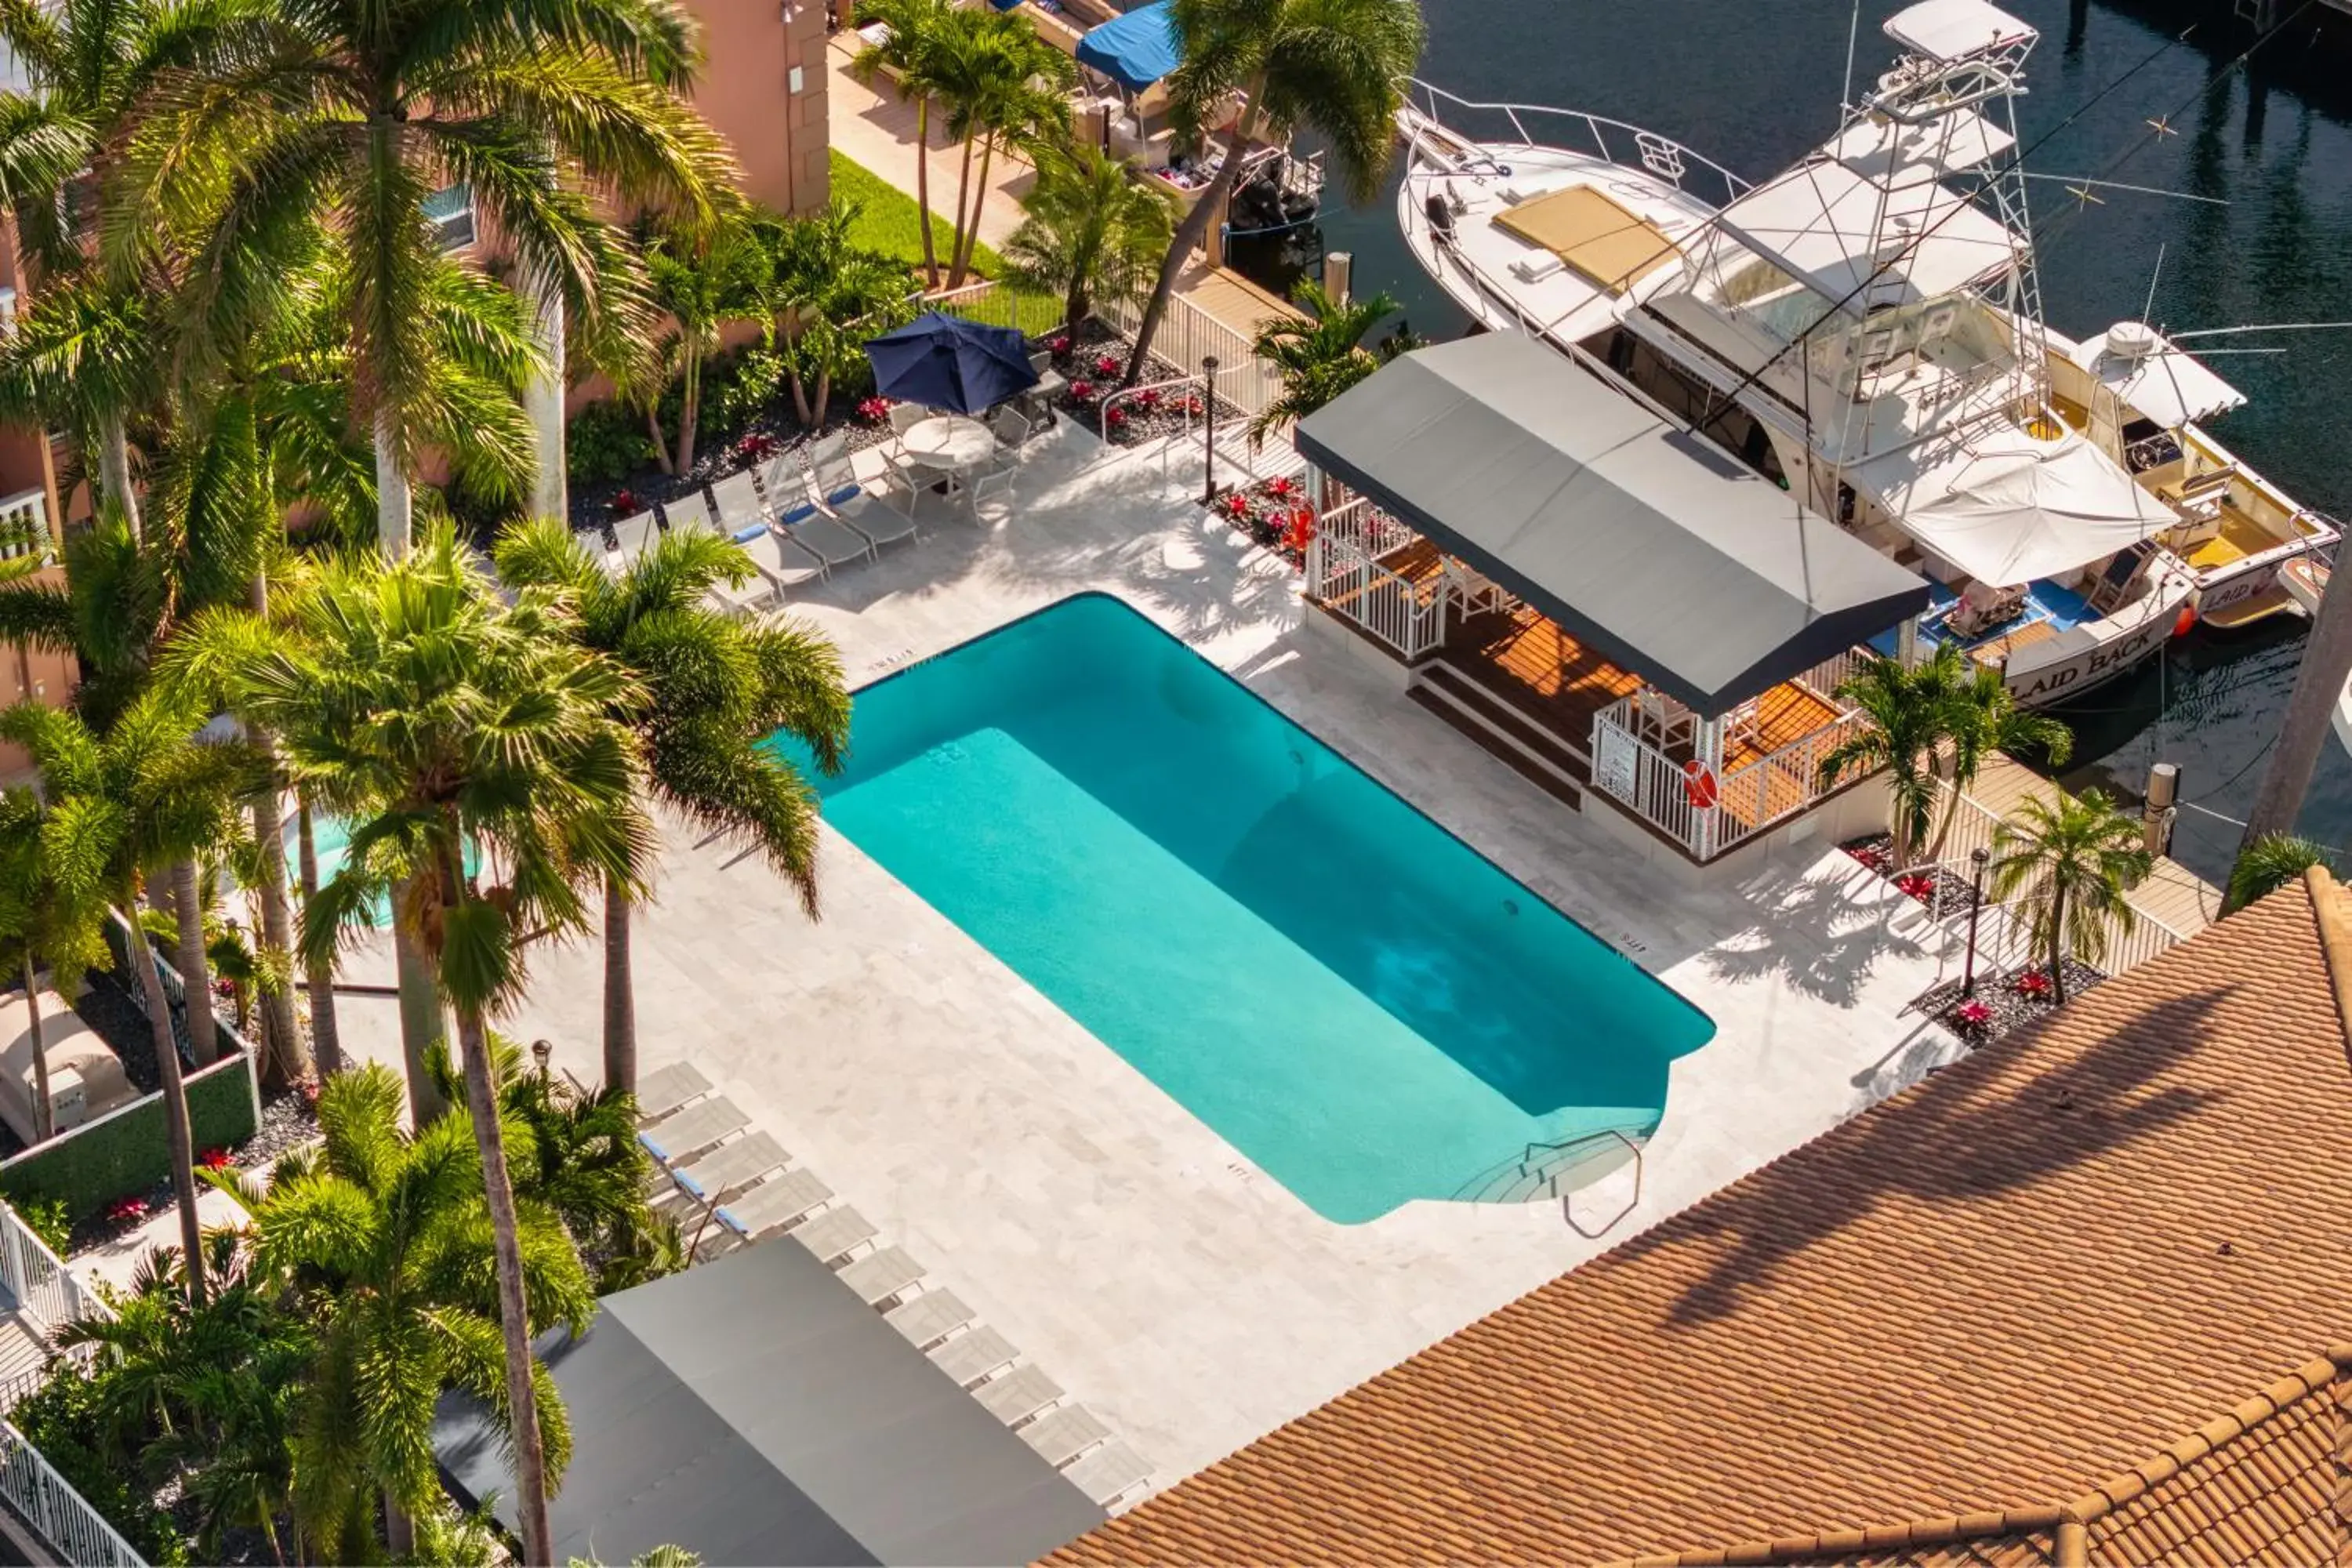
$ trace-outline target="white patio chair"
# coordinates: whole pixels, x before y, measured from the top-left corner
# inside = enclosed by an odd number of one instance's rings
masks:
[[[719,531],[730,536],[748,536],[751,530],[766,522],[774,513],[761,496],[755,476],[748,469],[723,478],[712,485],[712,496],[717,504]]]
[[[1020,1434],[1051,1465],[1058,1468],[1111,1436],[1109,1429],[1083,1406],[1070,1405],[1055,1412],[1020,1429]]]
[[[1070,1464],[1062,1473],[1075,1485],[1098,1503],[1108,1507],[1150,1478],[1151,1467],[1122,1441],[1113,1438]]]
[[[971,509],[976,521],[981,502],[992,496],[1003,496],[1005,500],[1008,518],[1013,510],[1015,466],[1010,459],[977,474],[971,483],[970,491]]]
[[[889,411],[889,418],[893,432],[901,437],[915,425],[932,416],[930,409],[910,404],[897,404]]]
[[[901,510],[858,486],[853,485],[825,496],[817,504],[824,512],[865,538],[878,554],[880,545],[920,537],[911,510]]]
[[[1003,450],[1016,448],[1028,439],[1033,430],[1032,422],[1014,408],[1007,406],[999,409],[990,422],[990,427]]]
[[[842,448],[814,458],[807,468],[803,482],[811,486],[817,495],[825,496],[859,484],[852,455],[846,450],[845,442]]]
[[[662,504],[670,533],[683,536],[697,531],[717,534],[720,532],[702,492],[698,489]]]
[[[961,475],[910,458],[896,449],[885,451],[885,460],[916,501],[925,493],[944,493],[944,499],[952,506],[961,501],[965,486]],[[910,500],[908,510],[911,515],[914,509],[914,500]]]
[[[824,563],[827,568],[860,560],[874,560],[876,552],[873,542],[826,513],[813,500],[789,509],[776,519],[775,527],[782,535]]]
[[[795,456],[802,468],[822,474],[833,460],[847,456],[849,434],[843,430],[837,430],[799,449]]]
[[[1498,584],[1465,563],[1451,556],[1441,556],[1441,569],[1444,578],[1465,614],[1504,609],[1510,604],[1511,595]]]

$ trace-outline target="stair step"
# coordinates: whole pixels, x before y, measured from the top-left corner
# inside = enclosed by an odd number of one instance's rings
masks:
[[[1581,810],[1582,790],[1590,784],[1589,771],[1580,758],[1537,727],[1439,662],[1417,666],[1408,696],[1442,718],[1537,785],[1572,808]]]

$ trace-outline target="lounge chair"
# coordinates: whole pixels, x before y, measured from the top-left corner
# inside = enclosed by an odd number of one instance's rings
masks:
[[[876,1226],[852,1206],[844,1206],[830,1211],[797,1227],[792,1234],[822,1262],[831,1265],[854,1249],[872,1240],[877,1233]]]
[[[925,1353],[961,1386],[969,1387],[1013,1362],[1018,1352],[993,1328],[982,1326],[944,1340]]]
[[[689,1062],[670,1063],[641,1077],[635,1095],[641,1125],[653,1122],[712,1092],[712,1084]]]
[[[869,542],[877,552],[882,544],[920,537],[910,510],[902,510],[854,484],[830,493],[817,503],[827,515],[848,526]]]
[[[638,1132],[638,1142],[657,1163],[672,1167],[693,1159],[730,1137],[749,1128],[749,1117],[725,1095],[715,1095],[696,1102],[659,1123]]]
[[[787,591],[829,574],[827,563],[793,538],[776,530],[772,525],[761,524],[744,546],[760,575],[771,591],[771,600],[780,601]]]
[[[761,499],[754,475],[747,469],[719,479],[712,486],[712,496],[717,504],[720,530],[732,537],[769,521],[774,512]]]
[[[1124,1443],[1114,1438],[1079,1458],[1062,1472],[1073,1484],[1099,1504],[1108,1507],[1148,1479],[1151,1472],[1150,1466]]]
[[[1058,1468],[1096,1445],[1110,1438],[1110,1430],[1083,1406],[1072,1405],[1055,1411],[1019,1429],[1021,1435],[1049,1464]]]
[[[838,1270],[838,1277],[869,1305],[877,1306],[903,1293],[921,1279],[926,1270],[900,1247],[892,1245],[850,1263]]]
[[[654,513],[649,510],[616,522],[613,527],[618,548],[602,554],[602,562],[608,572],[618,577],[645,551],[658,533]]]
[[[806,480],[814,494],[828,495],[853,486],[861,486],[852,456],[845,449],[810,462],[806,473]]]
[[[1030,1363],[982,1383],[971,1391],[975,1398],[1009,1428],[1019,1426],[1064,1397],[1064,1390],[1037,1365]]]
[[[701,491],[696,490],[662,504],[670,533],[684,536],[697,531],[720,533]]]
[[[789,1153],[763,1129],[720,1145],[702,1156],[670,1172],[673,1182],[688,1196],[704,1204],[722,1201],[789,1163]]]
[[[828,567],[876,558],[873,542],[826,513],[813,500],[785,511],[775,521],[777,529]]]
[[[927,1350],[970,1323],[976,1314],[950,1289],[936,1289],[916,1296],[884,1314],[887,1321],[919,1349]]]
[[[800,1220],[834,1195],[830,1188],[804,1167],[782,1173],[747,1189],[717,1209],[718,1223],[750,1241]]]
[[[787,456],[796,458],[802,468],[822,475],[832,464],[848,458],[848,432],[838,430]]]

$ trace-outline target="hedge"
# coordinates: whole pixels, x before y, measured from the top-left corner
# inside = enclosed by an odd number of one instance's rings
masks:
[[[99,1213],[117,1198],[142,1194],[170,1177],[169,1146],[161,1093],[142,1099],[0,1163],[0,1194],[15,1204],[51,1199],[64,1202],[76,1223]],[[257,1098],[250,1057],[238,1052],[188,1076],[184,1081],[194,1152],[237,1146],[254,1135],[258,1124]]]

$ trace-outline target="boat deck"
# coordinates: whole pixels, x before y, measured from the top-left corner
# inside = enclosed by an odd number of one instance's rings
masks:
[[[2242,559],[2275,548],[2287,542],[2276,536],[2229,501],[2221,503],[2220,533],[2186,552],[2183,558],[2191,567],[2202,571],[2228,566]]]

